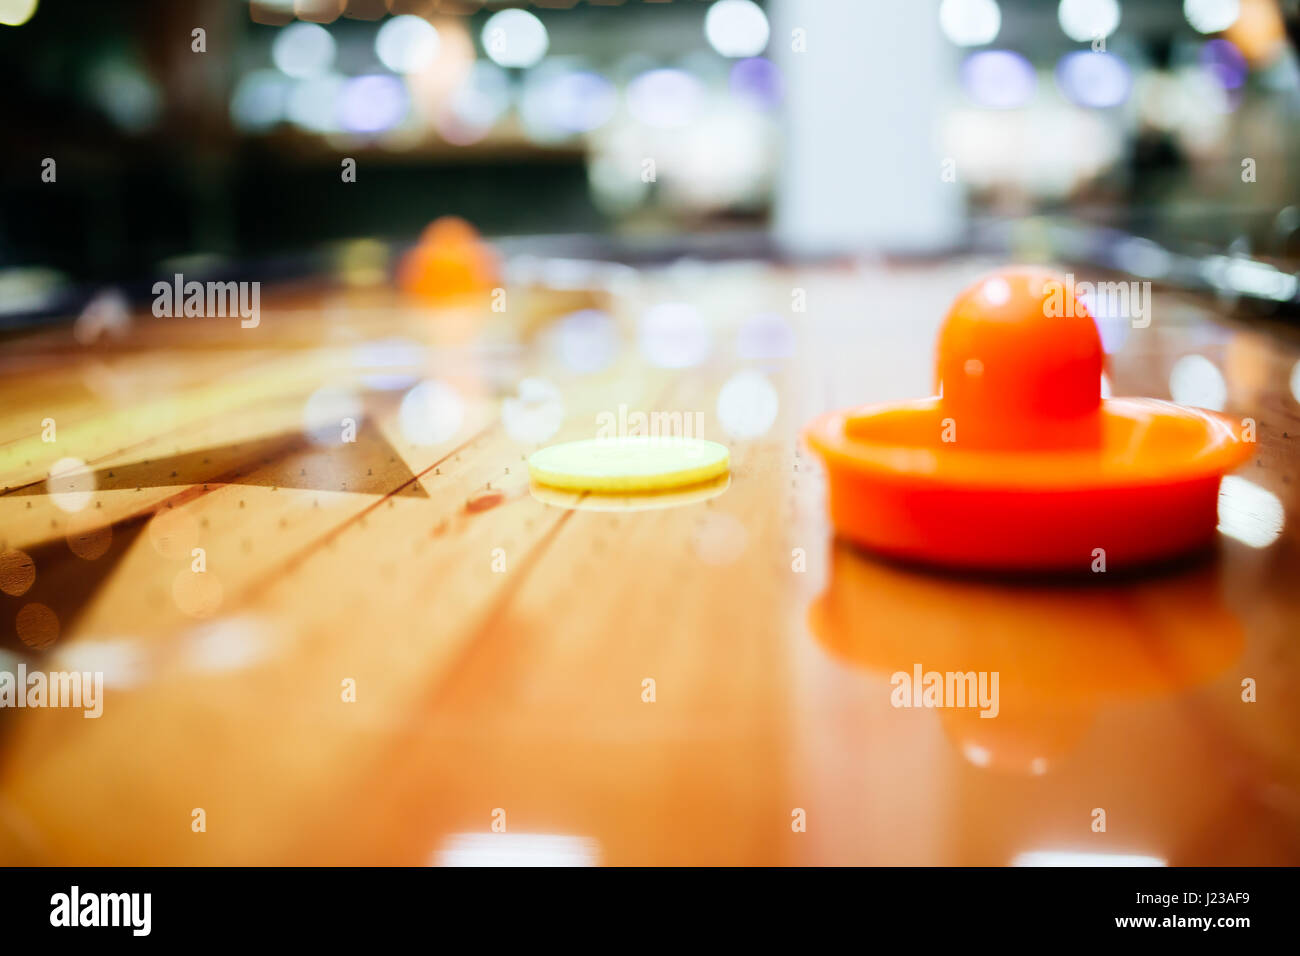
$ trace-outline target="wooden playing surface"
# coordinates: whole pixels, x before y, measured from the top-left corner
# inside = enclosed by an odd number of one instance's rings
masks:
[[[1229,412],[1258,420],[1259,452],[1226,502],[1237,537],[1223,536],[1217,559],[1138,579],[1009,582],[930,574],[877,562],[830,540],[819,463],[796,442],[801,423],[827,408],[929,393],[931,341],[948,299],[991,263],[791,270],[759,265],[674,267],[582,291],[513,290],[505,314],[475,301],[440,310],[406,303],[384,285],[264,289],[260,327],[241,330],[236,319],[138,317],[127,337],[80,345],[67,327],[0,341],[0,668],[103,671],[107,686],[100,720],[73,710],[0,710],[0,863],[15,864],[590,862],[613,864],[1008,863],[1025,853],[1139,854],[1178,864],[1300,864],[1300,564],[1296,530],[1300,412],[1288,383],[1300,351],[1286,334],[1218,321],[1214,304],[1157,294],[1151,328],[1131,331],[1108,371],[1114,393],[1169,397],[1169,370],[1187,353],[1208,357],[1227,380]],[[595,436],[598,414],[629,410],[703,413],[704,435],[732,445],[731,483],[675,502],[546,500],[530,492],[524,459],[536,446],[502,408],[529,377],[554,384],[564,405],[555,441]],[[1001,714],[891,707],[890,673],[924,669],[1000,671]],[[702,364],[672,370],[647,363],[635,323],[648,303],[694,302],[712,343]],[[730,439],[716,410],[721,387],[743,369],[760,370],[780,396],[776,422],[757,438]],[[554,320],[585,306],[608,310],[621,332],[609,366],[584,373],[561,360]],[[456,390],[464,409],[453,435],[430,445],[413,444],[399,413],[405,389],[427,378]],[[355,442],[304,433],[304,411],[320,388],[353,392],[362,409]],[[77,486],[46,482],[51,466],[68,457],[87,463]],[[1282,500],[1285,524],[1278,524],[1259,488]],[[1242,702],[1243,678],[1256,681],[1257,702]]]

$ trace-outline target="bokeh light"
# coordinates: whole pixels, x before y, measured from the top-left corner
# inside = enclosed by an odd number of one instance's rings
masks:
[[[281,29],[272,44],[272,59],[276,67],[288,76],[299,79],[317,76],[329,70],[335,59],[336,45],[333,37],[327,29],[318,24],[306,22],[296,22]]]
[[[1236,21],[1240,13],[1240,0],[1184,0],[1183,7],[1184,15],[1193,28],[1202,33],[1214,33],[1229,29]]]
[[[704,98],[704,87],[694,76],[680,69],[662,68],[648,71],[634,78],[627,88],[628,109],[634,118],[650,127],[661,129],[674,129],[686,126],[699,114]]]
[[[298,81],[290,90],[286,108],[287,118],[295,125],[305,130],[318,133],[329,133],[338,130],[337,106],[344,85],[347,81],[341,75],[330,73]]]
[[[754,111],[727,110],[714,107],[676,138],[665,169],[660,170],[660,197],[664,203],[686,209],[700,210],[741,208],[760,203],[764,190],[764,178],[770,167],[767,161],[771,149],[770,130]]]
[[[543,833],[456,833],[449,836],[433,857],[432,865],[443,867],[463,867],[540,866],[544,867],[577,866],[596,866],[599,862],[599,845],[594,839],[574,835]]]
[[[552,347],[561,362],[570,370],[582,374],[598,372],[610,365],[617,353],[619,346],[619,333],[615,321],[606,312],[588,309],[574,312],[561,319],[555,329]]]
[[[783,92],[782,80],[779,68],[771,61],[764,57],[752,57],[738,61],[732,68],[729,75],[729,88],[733,96],[763,109],[774,109],[781,103]]]
[[[0,24],[11,26],[20,26],[29,21],[36,11],[38,6],[38,0],[0,0]]]
[[[341,86],[337,107],[337,118],[342,129],[356,133],[373,133],[385,131],[399,125],[408,115],[410,104],[405,84],[397,77],[381,74],[350,78]]]
[[[221,618],[197,627],[184,636],[179,656],[189,671],[223,674],[245,669],[264,659],[277,641],[275,631],[260,618],[246,615],[238,615]]]
[[[174,603],[186,615],[197,618],[208,618],[213,616],[220,608],[224,598],[224,588],[218,575],[212,570],[197,572],[188,567],[178,571],[173,578],[171,591]]]
[[[1119,26],[1121,15],[1119,3],[1115,0],[1061,0],[1058,9],[1058,20],[1062,29],[1068,37],[1077,42],[1087,42],[1107,37]]]
[[[942,0],[939,11],[940,26],[947,39],[959,46],[976,46],[991,43],[997,36],[1001,26],[1001,10],[996,0]]]
[[[1239,89],[1245,82],[1249,72],[1249,68],[1245,57],[1235,44],[1225,39],[1217,38],[1207,41],[1202,47],[1198,56],[1199,63],[1227,90]]]
[[[617,105],[617,93],[612,83],[599,74],[586,70],[575,70],[559,66],[549,71],[542,67],[531,72],[525,81],[519,107],[521,121],[534,138],[544,141],[592,131],[609,121]]]
[[[279,71],[270,69],[251,71],[241,79],[232,97],[230,112],[232,120],[238,128],[248,131],[263,131],[271,128],[285,119],[292,81]]]
[[[36,579],[35,563],[29,554],[17,549],[0,550],[0,592],[12,596],[20,596],[30,588]]]
[[[363,418],[363,407],[360,399],[350,388],[329,384],[318,389],[309,396],[304,406],[302,417],[303,431],[307,438],[314,443],[324,445],[336,445],[342,443],[346,420],[350,420],[354,425],[359,426]]]
[[[525,10],[511,8],[494,13],[486,22],[481,33],[481,41],[485,52],[494,62],[503,67],[527,68],[536,65],[545,55],[549,46],[549,37],[544,24],[533,14]]]
[[[1214,363],[1202,355],[1190,354],[1177,360],[1171,370],[1169,378],[1169,389],[1172,399],[1180,404],[1220,411],[1224,408],[1227,398],[1227,387],[1223,375]]]
[[[399,410],[399,430],[405,440],[411,444],[425,446],[438,444],[453,438],[460,430],[465,416],[465,406],[460,394],[450,385],[434,380],[427,380],[415,386],[404,397]]]
[[[1013,109],[1024,105],[1033,97],[1036,87],[1036,77],[1033,67],[1025,57],[1008,50],[991,50],[974,53],[967,57],[961,68],[961,78],[964,89],[973,101],[983,107],[995,109]]]
[[[1127,99],[1132,86],[1130,73],[1124,61],[1115,54],[1086,51],[1076,51],[1063,56],[1056,69],[1056,79],[1061,90],[1071,101],[1081,106],[1097,108],[1113,107],[1122,103]]]
[[[1238,475],[1225,475],[1221,482],[1218,503],[1218,531],[1250,547],[1260,549],[1272,544],[1280,537],[1285,525],[1285,507],[1277,495],[1265,488]]]
[[[401,390],[413,387],[418,379],[418,372],[428,361],[428,348],[410,339],[393,338],[364,343],[353,350],[351,364],[360,373],[361,382],[368,388],[383,391]]]
[[[148,537],[153,548],[161,556],[169,560],[189,559],[193,548],[199,545],[201,534],[201,527],[191,508],[185,507],[169,507],[155,512],[147,527]]]
[[[736,349],[740,358],[750,360],[773,360],[787,358],[794,353],[796,345],[795,334],[788,321],[779,313],[760,313],[745,320],[738,329]]]
[[[66,457],[58,460],[50,468],[46,484],[52,503],[61,510],[70,513],[81,511],[89,504],[96,486],[95,475],[80,458]]]
[[[724,431],[733,438],[744,440],[759,438],[766,434],[775,422],[779,409],[779,398],[776,389],[763,374],[754,370],[746,370],[733,375],[721,388],[716,402],[715,411],[719,422]]]
[[[377,32],[375,42],[375,52],[384,66],[396,73],[414,73],[429,67],[437,56],[440,46],[440,37],[436,28],[426,20],[418,16],[406,14],[394,17],[386,21]]]
[[[92,96],[106,115],[121,129],[131,132],[141,132],[153,126],[162,113],[162,93],[146,73],[134,62],[114,57],[101,62],[90,72],[89,81]]]
[[[424,68],[407,76],[409,91],[416,112],[425,125],[439,125],[451,115],[449,105],[466,82],[470,80],[473,72],[478,64],[474,42],[463,20],[453,19],[439,24],[440,46],[437,57]],[[500,72],[500,68],[485,60],[483,65]]]
[[[624,214],[645,202],[650,193],[650,184],[638,176],[628,172],[632,165],[621,157],[598,153],[589,161],[587,173],[593,202],[600,210],[611,215]]]
[[[561,393],[555,385],[542,379],[528,378],[520,382],[516,394],[504,399],[502,405],[502,420],[507,433],[515,441],[532,444],[539,444],[547,441],[555,435],[563,423],[565,413]]]
[[[105,522],[92,510],[82,512],[69,520],[65,535],[70,551],[82,560],[93,561],[104,555],[111,547],[113,536],[113,525]]]
[[[993,306],[1000,306],[1005,304],[1009,301],[1011,294],[1010,286],[1004,278],[996,277],[984,282],[980,290],[980,296],[989,304]]]
[[[51,662],[57,669],[76,672],[102,673],[105,687],[127,689],[141,685],[150,675],[150,655],[138,639],[119,637],[91,637],[79,636],[77,640],[62,645],[51,654]]]
[[[483,139],[506,113],[511,103],[511,85],[505,70],[490,61],[477,61],[453,95],[447,109],[438,119],[438,131],[447,141],[457,145],[466,145]]]
[[[1287,48],[1285,25],[1276,0],[1242,0],[1238,17],[1226,31],[1226,38],[1232,41],[1251,63],[1269,65],[1276,61]]]
[[[705,37],[714,50],[723,56],[733,58],[756,56],[766,48],[770,35],[770,29],[767,17],[761,8],[750,0],[718,0],[709,7],[705,20]]]
[[[23,604],[17,613],[14,622],[14,629],[22,643],[35,650],[46,650],[56,642],[61,632],[61,626],[57,614],[45,604],[38,602]]]
[[[688,303],[671,302],[650,306],[642,316],[638,332],[638,342],[642,355],[652,364],[659,367],[677,369],[696,366],[706,358],[711,348],[711,339],[708,327],[697,309]]]

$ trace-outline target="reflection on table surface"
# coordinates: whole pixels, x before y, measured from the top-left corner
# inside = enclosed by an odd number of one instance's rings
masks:
[[[933,334],[952,295],[990,264],[961,260],[922,266],[784,269],[755,263],[641,271],[617,291],[527,297],[523,316],[411,309],[385,288],[267,292],[258,330],[140,318],[123,337],[95,350],[56,330],[6,342],[0,386],[0,610],[5,617],[0,666],[103,672],[104,716],[52,709],[0,711],[0,861],[7,863],[1006,863],[1068,860],[1222,864],[1300,862],[1300,713],[1291,690],[1297,675],[1297,351],[1291,335],[1221,323],[1202,304],[1156,293],[1151,326],[1110,341],[1109,389],[1210,404],[1258,421],[1258,456],[1223,485],[1219,553],[1182,567],[1083,582],[954,576],[884,563],[831,541],[820,469],[796,439],[802,423],[826,409],[927,393]],[[550,501],[530,490],[524,458],[543,443],[591,436],[597,416],[629,409],[705,415],[705,437],[729,442],[730,481],[665,502]],[[983,676],[996,708],[904,706],[895,694],[918,671]],[[355,443],[329,437],[339,418],[356,422]],[[58,442],[40,440],[45,417],[58,420]],[[804,291],[808,311],[790,312],[792,287]],[[47,478],[66,457],[85,465]]]

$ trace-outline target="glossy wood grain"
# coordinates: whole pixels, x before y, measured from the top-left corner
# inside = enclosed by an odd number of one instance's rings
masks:
[[[889,565],[831,541],[818,463],[796,440],[803,422],[829,408],[929,393],[933,337],[947,301],[989,263],[958,261],[940,265],[797,270],[741,265],[648,271],[610,291],[523,294],[503,316],[476,302],[441,310],[412,307],[385,288],[265,291],[261,326],[243,331],[231,319],[139,319],[127,339],[83,347],[62,329],[0,344],[0,582],[0,667],[102,670],[108,683],[102,719],[67,710],[0,710],[0,863],[586,863],[1010,863],[1026,853],[1137,854],[1173,864],[1300,863],[1300,597],[1296,527],[1300,409],[1290,384],[1300,351],[1285,331],[1233,325],[1216,306],[1156,294],[1150,329],[1131,329],[1107,372],[1114,392],[1167,397],[1174,363],[1190,353],[1207,357],[1227,383],[1226,411],[1258,421],[1258,453],[1223,499],[1228,531],[1213,558],[1142,576],[1080,582],[950,576]],[[628,409],[703,414],[704,436],[731,444],[731,482],[679,500],[591,501],[530,491],[524,459],[537,445],[501,410],[527,377],[553,383],[564,403],[557,440],[595,436],[599,414]],[[1000,714],[892,706],[891,673],[922,668],[1000,673]],[[646,362],[637,323],[647,303],[694,302],[712,347],[701,364],[665,369]],[[553,328],[561,314],[593,304],[610,311],[620,333],[610,366],[585,373],[566,365]],[[404,389],[428,377],[456,389],[464,416],[450,438],[422,447],[401,426]],[[755,437],[732,438],[717,405],[722,388],[743,370],[761,372],[780,399],[776,420]],[[322,386],[352,390],[364,410],[355,443],[303,435],[307,402]],[[68,456],[85,461],[95,481],[84,509],[68,513],[49,492],[49,467]],[[36,602],[53,612],[59,633],[17,628],[19,611]],[[57,441],[42,441],[43,419],[56,420]],[[192,572],[193,548],[203,548],[207,571]],[[1241,700],[1245,678],[1256,682],[1257,702]]]

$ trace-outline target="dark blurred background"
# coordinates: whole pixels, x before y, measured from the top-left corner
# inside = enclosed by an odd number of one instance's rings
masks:
[[[173,264],[264,262],[342,240],[410,241],[433,217],[455,212],[495,236],[581,234],[605,243],[759,235],[786,254],[941,253],[977,241],[1071,243],[1113,267],[1159,278],[1176,271],[1169,256],[1191,256],[1183,272],[1213,274],[1204,256],[1248,256],[1279,271],[1242,280],[1278,302],[1292,297],[1300,240],[1300,70],[1286,30],[1299,24],[1295,0],[716,0],[543,0],[517,4],[449,0],[0,0],[0,81],[5,149],[0,157],[0,311],[28,309],[51,287],[143,280]],[[356,183],[340,176],[345,157],[357,160]],[[43,179],[45,159],[55,160],[53,183]]]

